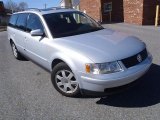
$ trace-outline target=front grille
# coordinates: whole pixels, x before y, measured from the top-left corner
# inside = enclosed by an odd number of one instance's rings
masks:
[[[138,64],[144,61],[148,56],[147,50],[145,48],[144,50],[137,54],[128,58],[126,58],[122,60],[121,60],[123,64],[124,64],[126,68],[129,68]]]

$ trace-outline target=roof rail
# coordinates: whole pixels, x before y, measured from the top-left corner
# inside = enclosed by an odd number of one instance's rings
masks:
[[[38,11],[39,12],[44,11],[55,10],[68,9],[74,9],[68,6],[60,6],[58,7],[52,7],[44,9],[32,8],[25,9],[25,11]]]
[[[37,8],[29,8],[24,11],[30,11],[28,10],[33,11],[39,11],[40,13],[41,10]]]
[[[47,11],[47,9],[50,10],[54,10],[67,9],[73,9],[70,7],[64,6],[60,6],[58,7],[54,7],[46,8]],[[43,10],[45,10],[44,8]]]
[[[59,6],[63,9],[74,9],[70,6]]]

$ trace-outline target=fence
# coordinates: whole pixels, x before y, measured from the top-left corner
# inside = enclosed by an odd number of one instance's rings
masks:
[[[11,15],[7,15],[5,16],[0,16],[0,26],[6,26],[8,23],[10,16]]]

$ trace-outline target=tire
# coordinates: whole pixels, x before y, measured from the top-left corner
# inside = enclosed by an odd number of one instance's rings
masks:
[[[51,78],[53,85],[58,92],[67,97],[78,97],[80,95],[80,91],[78,82],[77,82],[73,72],[71,70],[65,63],[62,62],[58,64],[53,68],[51,75]]]
[[[15,44],[12,42],[11,43],[12,52],[15,58],[19,60],[22,60],[23,58],[20,53],[19,53],[17,48]]]

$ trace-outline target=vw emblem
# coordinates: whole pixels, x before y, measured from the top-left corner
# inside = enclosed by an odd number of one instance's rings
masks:
[[[138,57],[137,58],[138,62],[142,62],[142,58],[140,54],[136,56]]]

